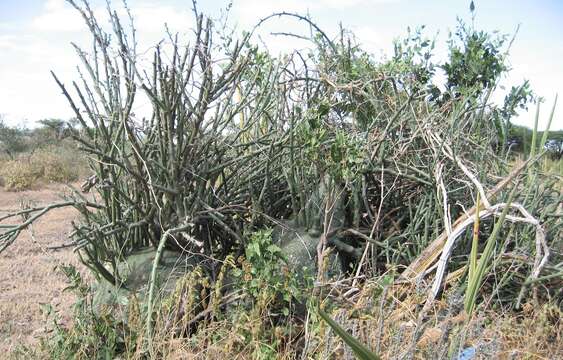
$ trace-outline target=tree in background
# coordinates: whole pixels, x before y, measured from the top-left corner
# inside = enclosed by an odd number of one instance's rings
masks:
[[[458,25],[455,32],[451,35],[448,43],[449,49],[449,59],[441,67],[447,75],[446,90],[438,99],[439,103],[443,104],[462,95],[471,95],[470,99],[482,99],[486,105],[491,94],[495,91],[503,75],[507,74],[511,70],[506,62],[510,47],[514,38],[507,43],[508,36],[476,30],[473,25],[468,25],[458,18]],[[529,80],[525,80],[521,85],[512,87],[506,95],[502,106],[491,105],[486,111],[491,113],[491,117],[498,136],[498,144],[502,144],[501,150],[508,145],[508,136],[511,125],[510,120],[521,110],[527,110],[529,104],[536,102],[536,97],[530,86]],[[474,22],[475,14],[475,8],[472,1],[470,8]]]
[[[55,144],[71,136],[72,132],[76,129],[76,122],[63,120],[55,118],[50,118],[46,119],[43,119],[38,122],[41,126],[33,130],[32,135],[34,143],[39,146],[43,146]]]
[[[37,122],[41,126],[31,129],[21,126],[8,126],[0,114],[0,152],[7,154],[11,160],[14,160],[18,154],[29,151],[32,152],[50,145],[57,145],[63,140],[70,137],[71,133],[77,129],[76,121],[71,120],[67,121],[54,118],[44,119]]]
[[[0,115],[0,148],[1,152],[5,153],[13,160],[17,153],[23,152],[29,149],[29,144],[27,138],[28,130],[24,128],[20,127],[11,127],[6,124],[4,120],[4,117]]]

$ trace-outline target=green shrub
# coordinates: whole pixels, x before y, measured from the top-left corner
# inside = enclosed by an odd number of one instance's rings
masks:
[[[3,173],[3,169],[4,169],[7,162],[7,160],[1,159],[0,160],[0,187],[4,187],[5,186],[5,182]]]
[[[96,314],[93,310],[89,295],[89,288],[83,280],[80,274],[73,265],[60,265],[60,269],[68,279],[69,285],[65,290],[74,291],[80,299],[74,304],[74,315],[75,319],[71,327],[62,326],[58,316],[51,305],[43,305],[43,310],[50,323],[50,328],[53,330],[50,337],[42,339],[40,343],[40,351],[52,359],[108,359],[113,358],[122,351],[125,344],[118,324],[112,316],[105,314]]]
[[[29,131],[27,129],[19,127],[12,127],[5,124],[4,120],[0,115],[0,151],[3,155],[7,155],[11,160],[15,159],[17,154],[28,150],[30,147],[27,134],[28,136]]]
[[[254,307],[282,312],[287,317],[293,302],[302,300],[303,296],[301,286],[294,272],[290,270],[284,255],[282,249],[272,242],[272,230],[259,230],[252,234],[245,252],[245,258],[241,259],[242,269],[235,269],[234,274],[239,281],[239,286],[251,297]],[[305,282],[313,280],[306,277]]]

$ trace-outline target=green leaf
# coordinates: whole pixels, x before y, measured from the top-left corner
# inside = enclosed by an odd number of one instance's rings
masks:
[[[276,254],[280,252],[281,252],[281,248],[276,245],[272,244],[268,246],[266,250],[270,253],[272,254]]]
[[[497,237],[502,227],[518,188],[516,185],[511,192],[499,219],[495,224],[492,232],[487,240],[485,247],[474,271],[472,271],[472,275],[467,287],[464,302],[464,307],[466,312],[470,317],[475,307],[476,303],[477,293],[483,283],[484,276],[490,260]]]
[[[237,268],[234,268],[232,271],[232,275],[236,277],[241,277],[242,275],[242,270]]]

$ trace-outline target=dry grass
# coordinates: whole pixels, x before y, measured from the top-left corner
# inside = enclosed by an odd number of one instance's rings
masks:
[[[415,359],[455,358],[461,350],[472,346],[476,351],[475,359],[563,359],[563,326],[561,309],[549,304],[538,306],[526,303],[521,311],[479,310],[470,320],[463,311],[463,299],[452,293],[445,294],[443,300],[437,301],[421,323],[421,333],[415,333],[416,326],[421,317],[421,311],[424,298],[419,288],[409,285],[392,286],[381,292],[381,287],[372,280],[360,287],[360,291],[347,302],[333,303],[342,299],[338,296],[332,297],[331,316],[352,334],[380,354],[382,359],[397,359],[411,353]],[[176,359],[256,359],[261,347],[275,347],[275,359],[294,359],[305,349],[307,359],[355,359],[350,349],[322,322],[311,312],[307,327],[294,326],[292,335],[283,332],[281,328],[278,338],[281,342],[277,346],[264,341],[264,334],[253,334],[254,324],[261,323],[263,318],[241,313],[238,321],[233,318],[202,322],[195,334],[188,338],[179,337],[167,328],[166,314],[162,310],[155,327],[154,348],[157,358]],[[143,322],[130,318],[130,324],[134,326],[140,335],[136,340],[138,348],[127,351],[125,359],[142,359],[146,354],[139,350],[144,339]],[[338,293],[341,289],[333,288],[331,292]]]
[[[373,349],[377,349],[382,359],[396,359],[408,354],[413,354],[414,359],[452,358],[460,351],[471,346],[476,349],[476,359],[563,359],[563,324],[561,320],[562,310],[550,304],[539,305],[525,304],[522,311],[480,310],[470,320],[463,310],[463,300],[454,293],[446,294],[442,301],[437,301],[429,312],[421,318],[422,298],[416,288],[397,286],[388,289],[384,301],[374,299],[374,289],[379,287],[374,283],[367,283],[349,307],[342,303],[333,312],[332,316],[350,332]],[[320,357],[353,358],[349,350],[338,337],[331,333],[323,339],[325,349],[330,349]],[[418,333],[414,332],[419,323],[422,330]]]
[[[454,292],[444,294],[443,300],[436,302],[423,321],[421,333],[414,332],[425,297],[422,284],[394,286],[384,290],[375,281],[369,281],[347,302],[340,302],[333,307],[332,316],[348,330],[373,349],[377,348],[383,359],[394,359],[413,348],[415,359],[450,357],[459,349],[471,346],[477,349],[476,359],[552,359],[563,358],[561,309],[548,305],[536,306],[527,303],[520,312],[480,311],[469,321],[463,313],[462,300]],[[45,247],[61,243],[69,229],[68,223],[76,214],[72,209],[62,209],[50,213],[35,226],[37,244],[27,233],[4,253],[0,268],[3,274],[10,274],[0,281],[0,316],[2,340],[0,351],[11,353],[20,345],[36,345],[40,336],[49,337],[46,324],[40,310],[40,304],[50,303],[60,312],[64,325],[72,326],[71,305],[76,300],[72,294],[62,291],[66,285],[65,277],[53,269],[58,262],[71,263],[82,269],[70,250],[44,251]],[[253,350],[260,346],[259,337],[249,342],[244,335],[252,319],[243,322],[228,320],[213,321],[202,324],[195,335],[189,339],[173,336],[162,324],[156,328],[155,349],[167,359],[253,359]],[[308,355],[313,358],[353,359],[351,352],[323,323],[312,321],[308,329]],[[1,191],[0,196],[5,210],[17,208],[22,198],[42,203],[55,201],[61,186],[50,185],[46,190],[16,193]],[[297,349],[303,348],[304,340],[278,348],[277,359],[293,359]],[[143,319],[130,319],[130,324],[136,323],[136,329],[142,336],[136,340],[139,345],[143,340]],[[139,351],[143,347],[138,345],[137,350],[131,348],[126,358],[139,359],[146,355]],[[303,327],[295,327],[295,334],[303,334]],[[335,289],[330,292],[337,294],[346,289]],[[330,301],[339,301],[337,296]]]
[[[30,162],[23,160],[11,160],[13,161],[8,161],[2,164],[1,176],[3,179],[2,183],[5,188],[10,191],[21,191],[31,189],[35,186],[39,177],[39,173]]]
[[[39,337],[45,335],[46,327],[40,304],[52,304],[61,315],[64,323],[71,324],[71,305],[76,301],[74,294],[62,291],[67,285],[66,278],[54,268],[58,263],[70,263],[80,269],[84,269],[71,249],[46,250],[46,247],[59,245],[66,241],[67,235],[71,228],[70,221],[78,215],[72,207],[52,211],[34,225],[35,243],[27,230],[22,234],[21,238],[2,254],[0,262],[0,272],[3,276],[0,280],[0,347],[0,353],[6,354],[16,349],[18,345],[36,345]],[[0,214],[5,214],[6,210],[18,209],[22,200],[45,204],[52,202],[58,199],[62,186],[52,184],[39,191],[24,191],[17,193],[0,190]]]
[[[40,188],[46,184],[53,183],[67,183],[75,181],[86,174],[86,165],[84,157],[76,155],[76,149],[70,144],[65,144],[57,146],[52,146],[38,150],[30,154],[20,154],[17,159],[13,160],[5,159],[0,159],[0,185],[10,191],[20,191]]]
[[[498,358],[509,359],[519,358],[524,359],[563,359],[563,324],[561,320],[562,310],[550,305],[545,305],[538,308],[531,304],[525,304],[523,314],[502,314],[488,313],[487,318],[490,323],[483,333],[483,337],[491,342],[498,341],[499,345],[497,353]]]

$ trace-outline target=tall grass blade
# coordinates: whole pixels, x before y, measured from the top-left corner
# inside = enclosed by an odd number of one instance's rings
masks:
[[[556,94],[552,108],[551,112],[549,117],[547,126],[543,133],[543,134],[539,147],[540,150],[543,149],[546,143],[554,116],[554,114],[558,98],[558,94]]]
[[[480,209],[480,195],[477,191],[477,197],[475,215],[475,219],[473,231],[472,247],[470,257],[468,282],[471,282],[475,273],[477,264],[477,256],[479,236],[479,231],[480,219],[479,215]]]
[[[538,101],[536,112],[534,120],[534,126],[532,134],[532,138],[530,147],[530,151],[529,158],[533,158],[534,157],[536,153],[537,137],[538,127],[539,117],[540,111],[541,101]]]
[[[516,193],[518,186],[516,185],[510,194],[505,206],[498,221],[496,222],[492,232],[488,239],[484,250],[479,260],[477,267],[472,275],[473,275],[469,282],[469,285],[466,291],[464,306],[466,312],[470,317],[475,307],[476,299],[478,291],[482,284],[486,269],[488,266],[497,237],[504,222]]]

